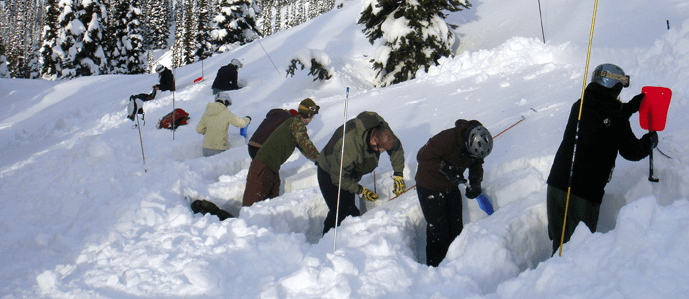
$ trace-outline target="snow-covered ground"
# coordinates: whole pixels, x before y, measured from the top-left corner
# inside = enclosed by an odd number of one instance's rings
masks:
[[[689,158],[684,154],[689,146],[689,2],[677,0],[636,0],[599,2],[588,73],[599,63],[616,63],[631,75],[631,85],[620,94],[626,102],[645,86],[665,86],[674,90],[666,127],[660,134],[660,152],[655,151],[654,172],[661,182],[648,182],[649,161],[632,162],[619,158],[611,183],[607,186],[597,234],[580,225],[561,256],[551,257],[546,227],[545,182],[572,103],[579,98],[584,81],[593,1],[542,1],[543,28],[541,32],[538,1],[475,0],[471,9],[449,15],[448,21],[458,24],[459,53],[411,81],[381,89],[372,88],[369,61],[375,50],[356,24],[361,8],[360,1],[345,1],[343,7],[304,24],[205,61],[175,70],[179,89],[175,94],[164,92],[145,104],[146,122],[140,133],[124,115],[129,95],[147,92],[157,81],[156,74],[81,78],[63,82],[0,79],[0,298],[175,298],[686,298],[689,293]],[[385,118],[402,141],[405,150],[407,187],[415,184],[416,152],[432,135],[452,126],[456,118],[478,119],[495,135],[524,117],[524,121],[495,139],[495,147],[485,164],[484,190],[497,211],[487,218],[474,200],[464,200],[465,229],[451,246],[445,260],[436,269],[425,265],[425,222],[413,189],[391,202],[392,168],[384,154],[375,176],[365,176],[361,183],[381,195],[379,202],[362,204],[363,216],[346,219],[338,229],[320,237],[327,209],[315,179],[315,166],[297,152],[282,166],[282,196],[241,209],[241,199],[250,162],[243,137],[231,129],[232,149],[207,159],[201,155],[202,137],[194,129],[212,95],[210,86],[218,68],[236,57],[243,60],[239,83],[245,87],[232,93],[234,114],[252,116],[250,135],[270,108],[295,108],[304,97],[311,97],[323,108],[307,129],[320,150],[343,120],[346,99],[348,119],[365,110],[376,111]],[[328,55],[335,73],[328,82],[315,82],[302,71],[286,79],[286,64],[306,47]],[[184,195],[206,198],[239,217],[220,222],[215,216],[192,214]],[[189,111],[192,123],[174,132],[155,129],[156,122],[174,106]],[[644,134],[635,115],[631,123],[637,136]],[[195,85],[190,82],[203,74],[207,80]]]

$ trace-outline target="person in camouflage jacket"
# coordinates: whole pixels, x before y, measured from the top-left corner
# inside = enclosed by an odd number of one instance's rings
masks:
[[[276,128],[262,145],[258,151],[250,166],[247,178],[246,188],[243,197],[243,206],[250,206],[259,201],[269,198],[275,197],[279,195],[280,180],[279,171],[281,166],[292,154],[295,148],[299,148],[303,155],[310,160],[315,162],[318,157],[319,153],[313,144],[308,135],[306,127],[313,119],[314,115],[318,113],[319,108],[312,99],[308,98],[300,103],[297,116],[289,118]]]
[[[338,128],[320,154],[317,161],[319,186],[329,211],[325,220],[323,234],[335,226],[335,220],[338,192],[340,193],[340,210],[338,214],[337,225],[348,216],[359,216],[360,212],[355,204],[355,195],[358,194],[363,198],[370,201],[375,201],[379,196],[360,185],[359,182],[364,175],[372,172],[378,165],[380,152],[388,152],[393,169],[395,183],[394,194],[401,194],[406,188],[403,178],[404,162],[404,152],[400,141],[391,130],[387,122],[375,112],[362,112],[355,118],[346,123],[345,137],[343,139],[343,126]],[[344,142],[344,154],[341,168],[340,162]],[[340,181],[340,167],[342,172]]]

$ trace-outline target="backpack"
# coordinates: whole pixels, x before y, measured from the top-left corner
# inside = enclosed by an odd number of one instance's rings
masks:
[[[137,114],[141,114],[142,116],[142,120],[146,119],[145,118],[145,114],[143,109],[143,105],[144,101],[138,97],[133,95],[131,96],[130,97],[129,102],[127,108],[127,116],[130,120],[134,121]]]
[[[150,100],[154,99],[156,95],[156,91],[154,88],[151,94],[143,93],[135,95],[131,95],[129,101],[127,108],[127,117],[134,122],[137,113],[142,115],[142,120],[144,120],[145,114],[143,108],[143,103]]]
[[[160,129],[163,128],[167,129],[174,130],[179,126],[188,124],[187,120],[190,119],[189,114],[181,108],[176,108],[171,112],[166,115],[158,121],[156,128]],[[174,115],[174,122],[173,119],[173,113]]]

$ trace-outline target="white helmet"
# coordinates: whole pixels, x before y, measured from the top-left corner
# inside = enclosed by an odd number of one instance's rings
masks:
[[[225,92],[218,92],[215,97],[215,101],[218,102],[223,103],[226,107],[231,105],[232,103],[229,93]]]
[[[156,66],[155,70],[158,74],[159,73],[163,71],[165,67],[161,64],[160,64]]]
[[[468,151],[471,156],[483,159],[488,156],[491,152],[493,147],[493,139],[490,133],[486,128],[481,125],[476,125],[471,129],[467,135],[466,146]]]
[[[242,62],[236,58],[231,60],[230,64],[234,65],[239,68],[242,68],[243,66]]]

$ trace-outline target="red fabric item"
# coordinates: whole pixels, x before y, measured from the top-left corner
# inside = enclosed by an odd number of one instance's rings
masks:
[[[167,129],[175,129],[179,126],[188,124],[187,120],[189,119],[189,114],[181,108],[176,108],[174,111],[169,113],[160,120],[158,125],[158,129],[164,128]],[[174,112],[175,121],[173,126],[173,113]]]
[[[666,123],[667,113],[672,95],[672,91],[668,88],[651,86],[642,86],[642,91],[645,95],[639,110],[640,124],[643,129],[651,131],[663,131]]]

